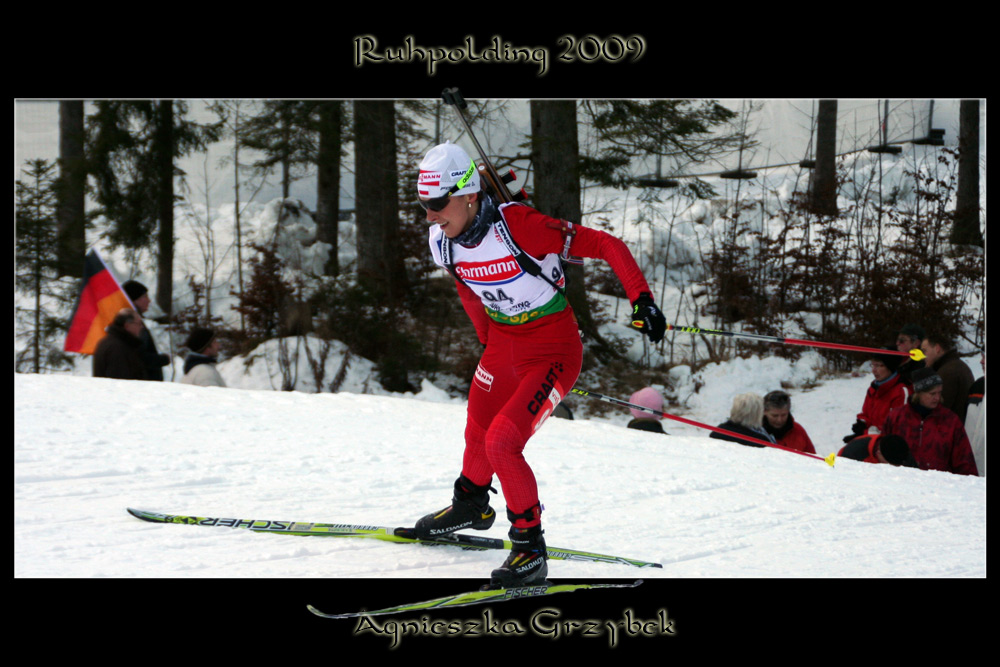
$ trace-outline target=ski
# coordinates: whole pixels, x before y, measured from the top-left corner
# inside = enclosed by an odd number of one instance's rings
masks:
[[[450,546],[473,551],[498,550],[511,550],[511,541],[498,538],[456,533],[446,536],[430,538],[417,538],[412,536],[412,529],[377,526],[229,518],[166,514],[127,508],[128,513],[141,520],[156,523],[170,523],[245,529],[254,532],[289,535],[368,538],[391,542],[435,546]],[[547,551],[549,559],[558,560],[598,562],[622,564],[642,568],[663,568],[658,563],[616,556],[548,546]]]
[[[308,610],[318,616],[325,618],[343,619],[392,614],[423,610],[466,606],[534,597],[545,596],[580,590],[610,588],[634,588],[642,584],[642,579],[628,584],[554,584],[550,583],[534,586],[480,590],[456,594],[427,601],[404,604],[377,610],[338,614],[324,613],[311,605],[307,605]]]

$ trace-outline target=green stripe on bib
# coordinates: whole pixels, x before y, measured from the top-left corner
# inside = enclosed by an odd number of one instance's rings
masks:
[[[567,301],[562,293],[556,293],[552,299],[542,306],[523,313],[512,315],[507,315],[486,307],[485,311],[490,318],[499,323],[511,325],[518,325],[533,321],[545,316],[559,312],[565,309],[567,305]]]

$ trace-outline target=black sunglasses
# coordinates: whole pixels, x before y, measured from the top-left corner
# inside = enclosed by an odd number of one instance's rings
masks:
[[[423,200],[418,198],[419,205],[425,210],[439,212],[447,206],[450,200],[450,196],[460,189],[459,184],[454,184],[444,195],[434,198]]]

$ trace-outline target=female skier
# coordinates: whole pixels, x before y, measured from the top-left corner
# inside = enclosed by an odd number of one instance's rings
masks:
[[[452,272],[464,307],[485,347],[470,389],[462,470],[456,481],[451,506],[420,518],[413,531],[417,537],[442,536],[464,528],[486,530],[497,517],[488,500],[494,473],[498,476],[505,498],[513,548],[503,564],[492,572],[490,587],[529,586],[546,580],[547,559],[536,480],[522,453],[526,442],[573,387],[581,368],[582,348],[577,322],[564,294],[565,281],[560,254],[607,260],[621,282],[633,306],[632,325],[655,343],[662,339],[667,325],[637,264],[625,244],[609,234],[558,220],[518,203],[500,203],[480,187],[480,175],[474,162],[462,148],[449,142],[430,149],[419,166],[418,196],[431,226],[429,240],[434,262]]]

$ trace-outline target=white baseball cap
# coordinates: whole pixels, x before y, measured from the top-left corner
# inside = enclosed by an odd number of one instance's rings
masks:
[[[427,153],[420,164],[417,187],[419,197],[423,199],[433,199],[449,195],[462,195],[480,192],[480,177],[475,163],[464,149],[449,141],[433,148]]]

